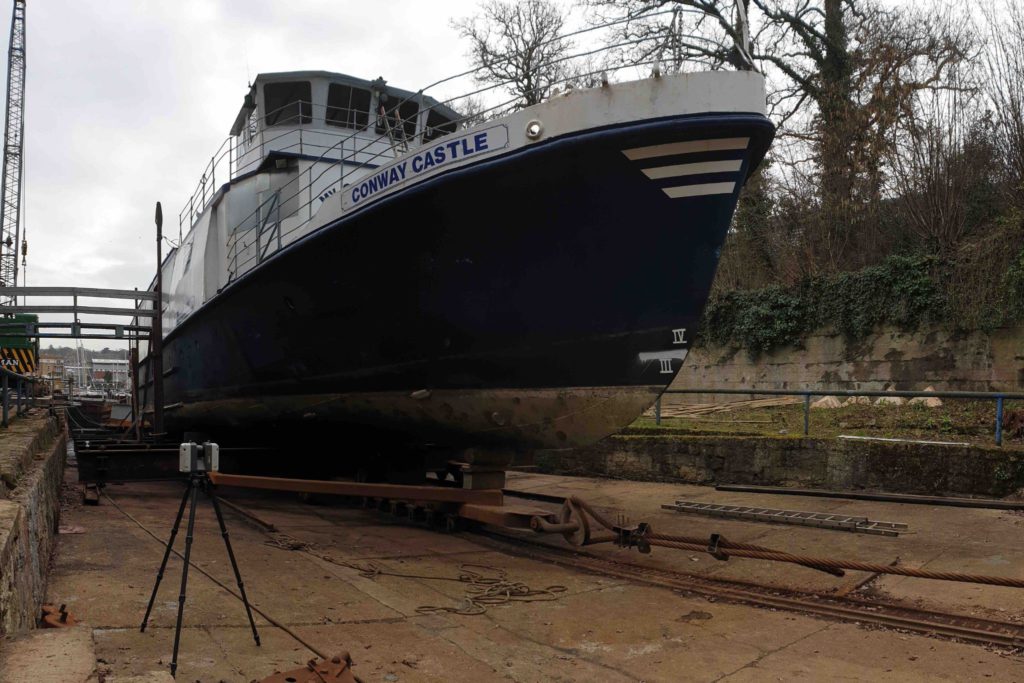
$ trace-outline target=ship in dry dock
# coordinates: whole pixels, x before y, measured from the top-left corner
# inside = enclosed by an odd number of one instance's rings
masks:
[[[722,71],[666,75],[566,89],[538,104],[483,120],[460,115],[458,102],[325,70],[260,74],[246,93],[227,140],[210,162],[180,216],[182,240],[163,262],[163,363],[167,430],[251,437],[341,427],[414,444],[523,450],[585,445],[623,428],[650,406],[678,372],[696,331],[740,190],[766,152],[775,130],[765,115],[764,79],[759,73]]]

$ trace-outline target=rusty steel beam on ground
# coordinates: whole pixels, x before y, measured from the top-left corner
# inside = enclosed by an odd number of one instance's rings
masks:
[[[215,485],[306,493],[365,497],[428,502],[464,503],[500,506],[503,500],[501,489],[487,490],[473,490],[427,485],[406,485],[301,479],[228,474],[210,471],[209,478]]]
[[[122,443],[84,438],[75,443],[78,462],[78,481],[84,483],[102,483],[155,480],[184,479],[179,469],[179,449],[177,444],[137,442]],[[221,466],[230,469],[238,467],[243,463],[267,453],[266,449],[243,447],[226,447],[221,449]]]
[[[506,505],[464,504],[459,508],[458,516],[467,519],[487,524],[509,528],[529,529],[533,528],[532,523],[533,518],[540,518],[552,524],[557,523],[557,513],[542,509],[512,506]]]

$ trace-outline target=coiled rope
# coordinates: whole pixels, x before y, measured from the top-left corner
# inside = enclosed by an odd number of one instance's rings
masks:
[[[519,602],[533,602],[557,600],[559,596],[567,591],[567,587],[562,585],[551,585],[544,588],[536,589],[521,581],[510,579],[506,570],[488,565],[473,563],[461,563],[457,577],[397,572],[383,568],[377,564],[336,559],[315,549],[312,545],[279,531],[264,543],[270,546],[291,551],[305,552],[331,564],[357,571],[362,578],[373,579],[383,576],[423,580],[457,582],[465,585],[462,606],[423,605],[416,608],[416,612],[422,614],[445,613],[463,616],[483,615],[489,607]]]

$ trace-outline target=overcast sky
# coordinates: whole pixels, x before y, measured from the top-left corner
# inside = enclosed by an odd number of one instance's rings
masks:
[[[466,46],[449,26],[449,19],[475,13],[476,3],[472,0],[363,2],[343,0],[181,0],[177,1],[55,0],[27,4],[27,59],[24,205],[29,245],[28,284],[124,288],[145,287],[155,272],[154,201],[163,201],[166,231],[177,235],[177,215],[214,150],[226,138],[250,80],[259,72],[316,69],[338,71],[369,79],[382,76],[395,86],[412,89],[467,68]],[[1,32],[6,46],[10,1],[0,13]],[[6,75],[6,53],[3,49],[3,71]]]
[[[477,13],[477,0],[391,0],[387,3],[347,0],[32,0],[27,7],[27,58],[24,209],[29,245],[27,284],[123,288],[146,287],[155,272],[154,201],[163,201],[166,234],[177,237],[177,217],[208,161],[228,133],[251,79],[261,72],[309,69],[338,71],[369,79],[382,76],[393,85],[412,90],[468,68],[467,45],[450,26],[450,20]],[[0,40],[6,41],[11,0],[6,0],[0,13]],[[6,50],[1,50],[3,75],[6,71]],[[100,349],[107,341],[88,344]]]

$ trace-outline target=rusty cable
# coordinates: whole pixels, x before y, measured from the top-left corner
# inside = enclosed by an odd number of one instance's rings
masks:
[[[720,537],[715,543],[718,550],[739,550],[776,553],[778,561],[786,561],[840,577],[845,575],[841,568],[832,567],[816,562],[809,562],[804,558],[754,544],[736,543]],[[698,546],[697,551],[715,553],[709,549],[709,540],[692,537],[663,535],[648,531],[643,537],[650,542],[655,539],[689,544]],[[616,531],[617,527],[585,501],[573,495],[571,501],[591,516],[600,524],[611,531]]]
[[[719,551],[731,556],[793,563],[817,569],[837,569],[929,579],[981,584],[1017,588],[1024,588],[1024,579],[986,575],[978,575],[949,572],[940,572],[919,568],[819,557],[796,555],[761,546],[732,542],[721,538],[716,546]],[[711,553],[708,540],[699,538],[647,532],[643,537],[651,545],[696,552]],[[613,531],[618,528],[583,500],[573,495],[571,501],[588,513],[596,522]]]

